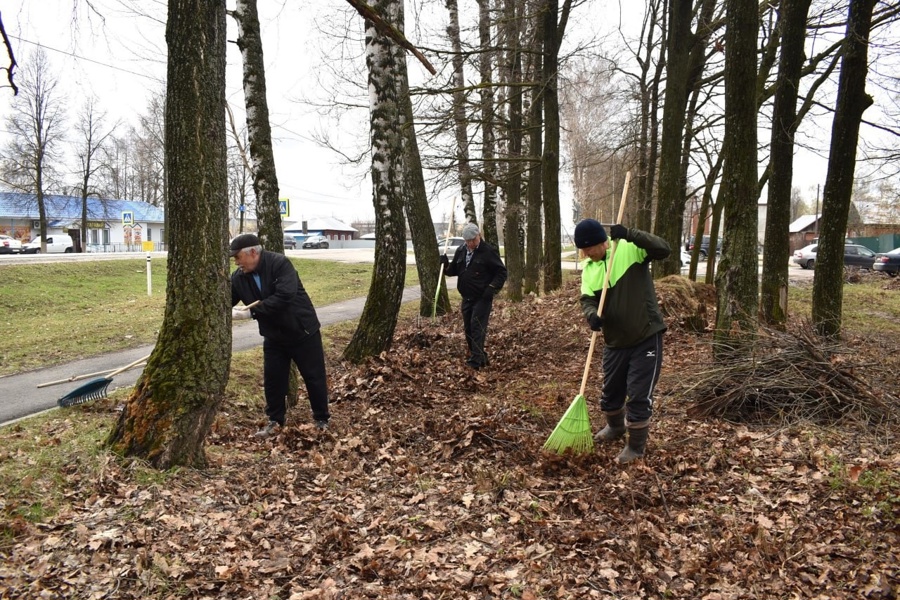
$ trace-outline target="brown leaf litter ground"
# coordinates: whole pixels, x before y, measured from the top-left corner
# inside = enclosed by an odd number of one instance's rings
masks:
[[[328,433],[312,428],[304,396],[289,417],[289,426],[274,440],[258,441],[250,436],[262,422],[261,400],[226,399],[209,440],[210,467],[205,471],[181,470],[157,482],[141,479],[132,464],[101,452],[97,480],[83,478],[85,457],[74,456],[65,473],[68,507],[39,525],[18,523],[0,544],[0,598],[459,599],[513,598],[888,599],[900,593],[900,487],[896,421],[868,422],[854,418],[836,427],[776,415],[743,424],[695,414],[699,384],[712,366],[708,325],[716,308],[710,288],[678,281],[658,285],[670,329],[647,458],[624,469],[612,463],[621,445],[602,446],[585,456],[556,456],[540,449],[579,388],[590,337],[571,285],[561,293],[516,304],[497,300],[489,334],[490,367],[476,374],[464,368],[465,346],[458,315],[401,323],[391,351],[357,368],[330,357],[334,417]],[[895,401],[896,373],[856,367],[848,351],[835,368],[867,382],[884,403]],[[598,355],[587,391],[594,430],[603,425],[597,402],[600,379]],[[114,415],[115,403],[106,400],[75,408],[69,419],[82,412]],[[50,440],[72,422],[61,418],[39,434]]]

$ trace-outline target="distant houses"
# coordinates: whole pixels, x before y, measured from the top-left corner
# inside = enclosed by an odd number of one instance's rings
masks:
[[[87,198],[87,232],[85,241],[81,239],[82,214],[82,198],[73,196],[47,195],[44,199],[48,236],[55,234],[69,234],[75,242],[76,251],[97,252],[110,252],[151,250],[162,250],[165,223],[163,210],[145,202]],[[0,234],[5,234],[23,241],[28,241],[40,235],[39,211],[36,196],[32,194],[0,192]]]

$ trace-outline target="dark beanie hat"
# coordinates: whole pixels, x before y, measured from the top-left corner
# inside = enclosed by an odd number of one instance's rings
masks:
[[[230,256],[234,256],[243,249],[260,245],[260,239],[254,234],[247,233],[236,236],[231,242],[230,247]]]
[[[578,223],[575,228],[574,235],[574,243],[577,248],[582,249],[590,247],[607,241],[607,234],[600,222],[594,219],[585,219]]]

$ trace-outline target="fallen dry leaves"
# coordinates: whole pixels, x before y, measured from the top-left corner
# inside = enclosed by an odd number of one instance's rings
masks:
[[[579,314],[573,288],[563,293],[516,304],[497,301],[489,334],[490,368],[476,374],[463,367],[465,344],[458,315],[400,325],[392,350],[357,367],[330,360],[334,421],[326,434],[311,427],[304,399],[280,437],[262,442],[250,436],[261,420],[262,408],[227,399],[209,441],[210,469],[170,473],[161,484],[141,480],[130,463],[111,457],[73,457],[73,461],[102,460],[96,480],[86,480],[77,466],[58,475],[67,479],[67,507],[41,524],[6,524],[7,538],[0,543],[0,598],[251,598],[308,599],[655,598],[746,599],[793,598],[896,599],[900,585],[899,485],[896,437],[799,426],[751,426],[687,417],[689,381],[710,363],[708,334],[693,333],[697,322],[670,311],[665,364],[647,458],[624,469],[612,465],[618,444],[585,456],[548,456],[540,448],[579,388],[590,335]],[[602,422],[596,404],[600,379],[598,356],[588,390],[595,430]],[[113,404],[98,402],[75,410],[113,412]]]

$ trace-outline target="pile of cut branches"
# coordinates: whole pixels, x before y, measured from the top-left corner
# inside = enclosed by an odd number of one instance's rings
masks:
[[[872,369],[874,365],[855,362],[859,355],[841,346],[838,341],[827,341],[816,336],[811,324],[805,323],[792,332],[761,328],[753,351],[749,356],[732,360],[719,360],[714,368],[704,373],[693,387],[697,400],[689,411],[696,416],[714,416],[737,422],[795,422],[803,420],[825,425],[852,420],[859,424],[870,426],[896,420],[899,400],[887,392],[876,389],[861,374],[867,369]]]

